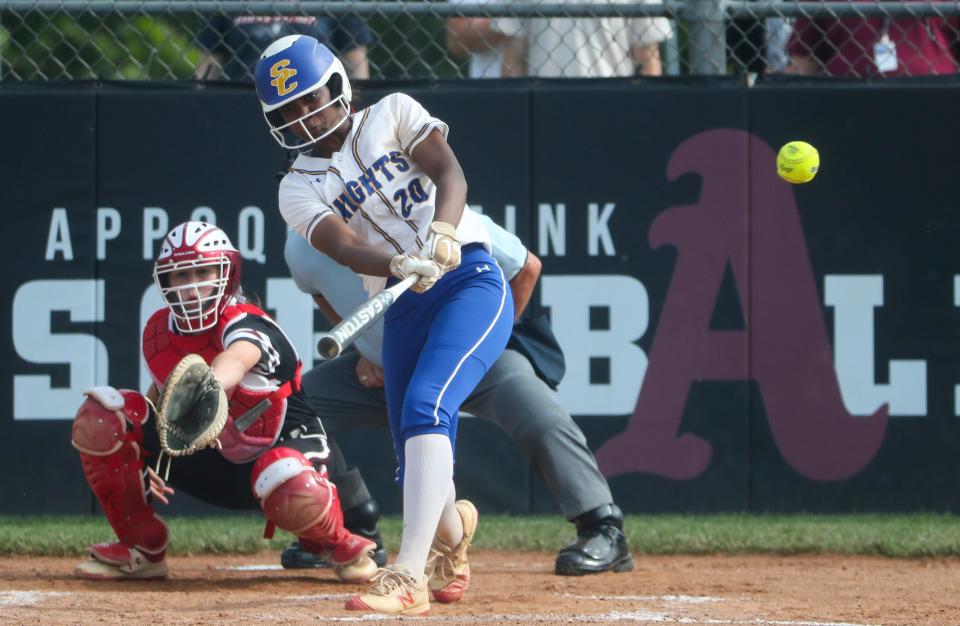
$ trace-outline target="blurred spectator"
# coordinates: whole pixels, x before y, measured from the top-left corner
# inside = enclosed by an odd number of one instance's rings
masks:
[[[561,77],[604,77],[642,75],[654,76],[663,74],[659,44],[672,35],[672,28],[667,18],[634,18],[612,17],[584,18],[493,18],[453,18],[448,21],[447,44],[452,55],[459,57],[471,54],[470,76],[475,77],[520,76]],[[586,4],[611,4],[597,0],[587,0]],[[484,0],[453,0],[462,3],[488,1]],[[627,4],[634,0],[613,0],[613,3]],[[652,5],[660,0],[639,0]]]
[[[727,21],[726,38],[729,63],[734,75],[754,75],[784,71],[788,64],[788,59],[785,47],[791,32],[793,20],[782,17],[761,17],[753,15],[738,17]]]
[[[777,73],[784,72],[789,65],[790,60],[786,48],[793,29],[793,19],[778,17],[766,18],[766,31],[765,52],[766,66],[765,71],[769,73]]]
[[[473,78],[498,78],[502,77],[503,57],[503,48],[509,39],[506,35],[492,27],[492,20],[487,17],[457,17],[446,20],[446,48],[455,59],[469,58],[469,68],[468,77]],[[485,4],[490,0],[451,0],[451,4]]]
[[[786,49],[791,59],[786,73],[848,77],[866,77],[912,75],[951,74],[957,72],[958,19],[952,18],[841,18],[813,19],[800,17],[796,21]]]
[[[493,21],[493,28],[511,37],[504,49],[504,73],[545,77],[602,77],[638,75],[658,76],[663,74],[660,52],[660,43],[672,35],[672,28],[667,18],[637,18],[603,17],[599,18],[536,18],[522,19],[502,18]],[[659,0],[640,0],[646,4],[656,4]],[[627,3],[632,0],[615,0],[612,4]],[[610,4],[612,2],[590,1],[597,4]]]
[[[253,69],[262,52],[270,43],[283,36],[301,34],[312,36],[329,47],[341,58],[350,77],[358,79],[369,78],[367,47],[373,40],[366,23],[357,16],[349,16],[340,18],[291,15],[282,16],[226,15],[220,14],[209,19],[197,36],[197,44],[205,53],[197,67],[195,75],[196,79],[211,80],[220,78],[228,80],[242,80],[251,78]]]

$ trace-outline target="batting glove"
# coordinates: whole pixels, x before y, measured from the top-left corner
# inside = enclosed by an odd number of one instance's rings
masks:
[[[455,269],[461,264],[461,245],[457,238],[456,227],[448,223],[434,220],[428,228],[428,236],[420,255],[423,258],[433,260],[445,272]]]
[[[425,259],[405,254],[401,254],[393,257],[390,264],[390,273],[402,280],[412,274],[419,275],[419,279],[411,288],[414,292],[423,293],[435,284],[443,274],[443,270],[437,263],[430,259]]]

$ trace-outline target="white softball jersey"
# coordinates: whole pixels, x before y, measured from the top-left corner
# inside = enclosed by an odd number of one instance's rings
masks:
[[[375,104],[352,115],[352,127],[341,150],[327,159],[300,154],[279,187],[279,210],[289,226],[309,241],[312,232],[324,218],[342,219],[366,242],[390,254],[418,254],[423,245],[429,225],[434,220],[436,188],[433,182],[411,157],[413,149],[435,129],[447,136],[448,128],[444,122],[432,116],[414,99],[403,93],[393,93]],[[480,243],[490,252],[490,239],[486,229],[475,213],[465,210],[456,232],[461,244]],[[364,276],[364,284],[370,296],[382,290],[386,278]]]
[[[289,231],[284,250],[285,260],[297,287],[306,294],[321,294],[341,318],[345,318],[368,298],[360,279],[348,268],[337,263],[317,250],[308,242],[295,233]],[[518,237],[502,228],[486,216],[477,214],[491,237],[492,255],[508,280],[512,280],[523,268],[526,262],[528,251]],[[383,319],[380,319],[356,339],[354,344],[362,356],[382,367]]]

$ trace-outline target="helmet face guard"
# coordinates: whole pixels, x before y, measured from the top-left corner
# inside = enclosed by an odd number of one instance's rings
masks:
[[[284,122],[281,114],[277,110],[269,113],[264,113],[271,135],[284,148],[294,150],[305,148],[323,139],[331,134],[347,121],[349,114],[349,105],[341,93],[321,107],[291,122]],[[346,114],[333,126],[321,134],[315,136],[304,122],[313,116],[337,104],[341,104]],[[296,133],[295,128],[305,135],[306,139]]]
[[[218,259],[169,264],[161,268],[155,268],[155,281],[167,305],[174,317],[174,323],[178,330],[185,333],[201,332],[215,326],[218,320],[228,281],[230,262],[226,256],[222,256]],[[216,268],[216,279],[199,281],[177,286],[170,286],[170,274],[186,269],[212,267]]]
[[[278,39],[265,50],[254,70],[254,78],[258,97],[271,134],[282,147],[289,149],[299,149],[307,147],[328,136],[343,124],[349,116],[352,91],[348,78],[341,62],[328,48],[312,37],[301,35],[292,35]],[[340,89],[338,94],[331,93],[331,101],[322,107],[290,122],[285,122],[280,112],[283,106],[329,84],[333,77],[339,78]],[[317,136],[312,133],[303,121],[329,107],[339,105],[343,107],[345,115],[337,124]],[[303,135],[295,133],[294,128]]]
[[[157,261],[154,268],[154,280],[165,302],[173,315],[174,324],[179,331],[186,334],[202,332],[216,326],[220,314],[239,289],[240,259],[239,252],[233,247],[225,233],[219,228],[203,222],[187,222],[176,227],[165,238]],[[194,271],[205,268],[214,268],[213,278],[196,280],[176,285],[171,284],[171,275],[188,270]]]

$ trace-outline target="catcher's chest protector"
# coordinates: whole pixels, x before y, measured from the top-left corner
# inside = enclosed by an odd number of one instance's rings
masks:
[[[252,460],[275,443],[280,433],[287,407],[286,399],[295,388],[299,388],[300,369],[298,364],[294,381],[289,381],[272,390],[252,390],[244,386],[243,381],[234,389],[229,400],[229,418],[219,438],[222,447],[220,451],[223,456],[234,463],[243,463]],[[161,309],[150,318],[143,332],[143,353],[152,377],[159,390],[172,370],[183,357],[192,353],[198,354],[209,364],[223,350],[222,339],[224,332],[233,320],[242,315],[256,315],[269,319],[263,311],[249,304],[230,305],[222,312],[217,326],[205,332],[192,335],[180,335],[171,331],[169,308]],[[265,400],[271,405],[247,428],[241,433],[234,424],[236,420]]]

